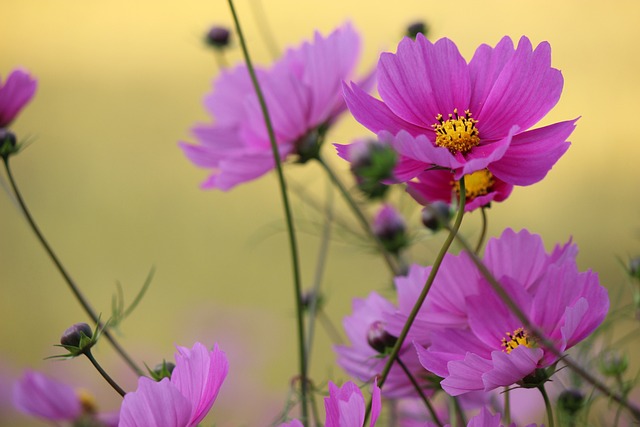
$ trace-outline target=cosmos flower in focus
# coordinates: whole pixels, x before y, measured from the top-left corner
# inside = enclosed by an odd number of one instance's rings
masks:
[[[299,161],[303,162],[316,156],[327,129],[346,109],[341,90],[342,81],[351,77],[360,52],[360,38],[351,25],[346,24],[325,37],[317,32],[312,41],[290,49],[270,69],[256,68],[257,77],[263,91],[272,122],[280,156],[283,160],[291,155],[297,154]],[[205,106],[214,119],[214,123],[197,125],[191,130],[198,141],[196,145],[179,143],[185,154],[195,165],[212,171],[201,188],[228,190],[239,184],[258,178],[275,167],[272,150],[260,105],[245,65],[241,65],[229,70],[224,70],[214,84],[214,91],[205,98]]]
[[[494,48],[482,44],[468,65],[452,41],[445,38],[433,43],[419,33],[414,41],[406,37],[401,41],[395,53],[382,53],[377,67],[378,89],[382,101],[370,96],[356,84],[344,85],[345,98],[349,109],[357,120],[384,140],[390,140],[400,156],[400,168],[412,169],[415,175],[402,177],[405,181],[434,166],[452,170],[456,181],[467,174],[486,169],[499,180],[514,185],[529,185],[541,180],[570,145],[567,139],[574,129],[575,119],[531,130],[556,104],[562,92],[563,79],[559,70],[551,67],[551,49],[547,42],[540,43],[534,50],[528,38],[522,36],[516,49],[510,37],[504,37]]]
[[[194,427],[207,415],[216,399],[217,395],[228,372],[228,362],[224,352],[216,346],[210,351],[202,343],[196,343],[192,349],[178,347],[175,366],[171,374],[171,378],[164,378],[158,382],[146,377],[139,377],[137,390],[126,394],[121,407],[119,427]]]
[[[118,423],[117,413],[98,413],[93,398],[85,392],[74,390],[71,386],[53,379],[43,374],[28,370],[14,385],[13,392],[13,404],[20,412],[39,418],[55,422],[65,421],[79,425],[90,425],[98,427],[116,427]]]
[[[453,397],[472,391],[487,391],[517,383],[525,386],[538,380],[540,371],[558,361],[558,357],[540,343],[502,301],[465,255],[445,257],[425,305],[432,309],[420,318],[421,322],[430,325],[428,333],[431,342],[428,347],[415,343],[421,363],[428,370],[444,378],[440,386]],[[598,327],[608,313],[609,301],[606,289],[599,284],[598,276],[591,271],[579,272],[575,259],[575,246],[558,247],[550,254],[546,254],[541,238],[524,230],[517,233],[507,228],[499,239],[491,239],[487,244],[483,262],[527,317],[560,352],[564,352],[585,338]]]
[[[9,126],[22,109],[31,99],[34,95],[37,87],[37,82],[30,74],[22,70],[18,69],[11,72],[4,82],[0,79],[0,129]]]

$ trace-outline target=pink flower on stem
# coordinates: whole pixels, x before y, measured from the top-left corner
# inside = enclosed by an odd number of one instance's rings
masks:
[[[433,44],[419,33],[415,40],[406,38],[401,41],[395,54],[383,52],[378,63],[378,90],[382,101],[372,97],[355,84],[344,85],[345,98],[349,109],[357,120],[384,140],[391,140],[395,149],[401,154],[399,167],[404,173],[396,173],[396,178],[406,181],[434,166],[453,170],[455,181],[468,174],[485,169],[497,178],[512,185],[529,185],[541,180],[569,147],[567,139],[574,129],[575,119],[532,130],[528,130],[550,111],[560,98],[564,80],[560,71],[551,67],[551,48],[545,41],[533,49],[528,38],[522,36],[516,49],[510,37],[504,37],[494,48],[481,44],[470,62],[466,62],[453,42],[444,38]]]
[[[360,47],[359,35],[347,23],[326,37],[316,33],[313,40],[286,52],[284,56],[269,69],[256,69],[257,77],[264,94],[273,126],[281,158],[298,153],[300,162],[314,157],[327,129],[346,108],[340,89],[342,81],[351,76],[359,55]],[[272,150],[260,105],[245,65],[241,65],[231,70],[223,70],[215,84],[215,89],[205,100],[205,106],[215,119],[214,123],[195,126],[192,131],[198,141],[197,145],[179,143],[185,154],[196,166],[213,170],[208,179],[202,184],[202,188],[228,190],[239,184],[258,178],[275,167]]]
[[[20,111],[31,99],[35,93],[37,82],[27,72],[18,69],[11,72],[3,84],[0,77],[0,128],[4,128],[10,125]]]
[[[366,407],[365,400],[359,387],[350,380],[341,387],[336,386],[333,382],[329,382],[329,396],[324,399],[326,416],[324,427],[362,427],[364,422]],[[370,417],[370,427],[374,427],[381,410],[381,398],[380,389],[374,382],[372,393],[372,407]],[[289,422],[281,424],[280,427],[302,427],[302,423],[298,420],[293,420]]]
[[[428,299],[431,309],[421,321],[440,325],[431,327],[429,348],[415,343],[421,363],[428,370],[444,378],[440,385],[446,392],[454,396],[477,390],[487,391],[517,383],[531,386],[534,375],[558,361],[558,357],[534,338],[521,322],[501,300],[471,262],[467,255],[445,257]],[[518,233],[507,228],[499,239],[492,239],[488,242],[484,257],[484,263],[528,318],[560,352],[564,352],[588,336],[604,319],[610,306],[606,289],[600,285],[597,275],[591,271],[579,272],[575,260],[576,248],[572,245],[557,247],[550,255],[545,252],[541,238],[524,230]]]
[[[51,421],[58,421],[79,422],[83,420],[87,422],[91,421],[95,426],[114,427],[118,425],[118,419],[117,414],[97,414],[93,399],[85,393],[78,392],[68,385],[50,378],[43,374],[32,371],[27,371],[22,378],[14,384],[13,393],[13,404],[17,409],[26,414]]]
[[[228,362],[226,356],[216,345],[212,351],[208,350],[202,343],[195,343],[192,349],[177,346],[176,365],[170,378],[164,378],[160,382],[156,382],[146,377],[141,377],[138,382],[138,390],[126,394],[121,407],[119,427],[190,427],[195,426],[207,415],[215,400],[228,371]]]

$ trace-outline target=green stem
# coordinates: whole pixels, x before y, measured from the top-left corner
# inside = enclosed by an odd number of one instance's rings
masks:
[[[632,415],[635,419],[640,421],[640,409],[628,401],[626,397],[613,391],[575,362],[567,355],[563,354],[544,334],[542,330],[532,323],[526,315],[508,294],[482,261],[472,250],[470,246],[463,237],[457,236],[458,240],[480,272],[490,285],[493,290],[513,314],[519,319],[523,326],[537,341],[543,347],[559,359],[563,360],[564,364],[600,391],[618,403],[624,406]]]
[[[538,388],[541,393],[544,400],[546,410],[548,418],[549,423],[547,427],[553,427],[555,426],[551,403],[547,394],[544,384],[543,384],[538,387]]]
[[[81,291],[79,287],[73,280],[47,241],[37,225],[28,208],[23,198],[9,166],[9,157],[3,159],[9,181],[23,214],[34,233],[68,286],[74,296],[78,301],[86,313],[98,327],[98,329],[103,329],[104,325],[100,322],[99,317],[86,298]],[[115,338],[108,329],[104,329],[103,333],[116,351],[135,373],[139,376],[144,375],[143,371],[139,368],[133,360]]]
[[[459,397],[452,397],[454,409],[457,417],[460,422],[461,426],[463,426],[463,427],[467,426],[467,421],[463,410],[461,406]]]
[[[479,253],[483,245],[485,238],[486,238],[488,221],[485,207],[481,207],[482,222],[481,233],[474,252],[477,254]]]
[[[369,222],[362,211],[349,192],[339,179],[335,173],[322,157],[318,156],[318,161],[325,170],[331,180],[341,193],[347,204],[354,214],[364,231],[375,244],[377,249],[382,255],[389,269],[394,276],[400,275],[401,271],[394,260],[392,256],[384,247],[384,246],[378,237],[374,234]]]
[[[397,340],[378,380],[378,386],[382,388],[394,362],[397,358],[401,348],[416,317],[435,279],[436,275],[447,252],[459,230],[464,215],[464,211],[466,200],[466,191],[464,179],[460,179],[460,202],[456,219],[454,224],[449,233],[434,262],[426,282]],[[365,424],[370,414],[371,406],[369,403],[365,417]]]
[[[438,417],[436,412],[431,404],[431,403],[424,393],[422,389],[414,377],[399,356],[397,359],[398,364],[404,372],[428,410],[432,417],[434,422],[440,427],[445,427]]]
[[[505,425],[508,425],[507,426],[511,424],[511,417],[510,392],[509,390],[506,386],[505,389],[503,393],[504,395],[504,409]]]
[[[123,397],[124,397],[126,393],[108,374],[100,365],[97,361],[93,356],[90,349],[83,353],[85,354],[92,364],[98,371],[104,379],[108,382],[111,387]]]
[[[297,318],[299,363],[299,372],[301,383],[302,417],[302,423],[307,426],[308,420],[308,378],[305,351],[305,334],[302,301],[302,296],[297,244],[293,220],[287,192],[287,188],[282,168],[280,156],[274,131],[264,96],[256,75],[234,5],[232,0],[228,0],[229,7],[232,15],[248,71],[262,110],[273,154],[288,232],[291,257]]]

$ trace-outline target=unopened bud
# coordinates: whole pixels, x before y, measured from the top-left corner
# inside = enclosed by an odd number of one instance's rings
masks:
[[[81,348],[83,341],[89,340],[92,338],[93,334],[92,328],[86,323],[77,323],[66,329],[60,339],[60,343],[64,346],[68,346]]]
[[[558,408],[563,412],[569,416],[573,417],[583,408],[585,401],[585,397],[581,391],[573,389],[567,389],[562,392],[558,398]]]
[[[433,231],[438,231],[448,224],[452,215],[450,205],[445,202],[440,201],[436,201],[423,208],[421,218],[424,226]]]
[[[404,219],[391,205],[384,204],[374,219],[372,227],[374,233],[380,240],[386,250],[392,253],[397,253],[407,245],[408,241],[406,233],[406,225]]]
[[[423,34],[426,37],[428,34],[428,28],[427,24],[423,21],[416,21],[408,26],[406,32],[406,36],[411,37],[409,38],[415,39],[419,33]]]
[[[618,352],[618,351],[611,350],[607,351],[601,355],[599,363],[600,370],[602,373],[604,375],[612,377],[620,377],[627,370],[628,366],[628,359],[626,355]]]
[[[369,344],[372,348],[380,353],[384,353],[387,348],[391,348],[395,345],[397,341],[397,337],[390,334],[385,330],[383,322],[377,321],[370,325],[370,327],[367,335],[367,339]]]
[[[628,267],[628,271],[630,276],[636,279],[640,280],[640,257],[634,257],[629,260]]]
[[[373,139],[354,141],[349,147],[347,160],[352,164],[350,168],[356,179],[359,188],[369,199],[380,198],[386,193],[388,186],[382,182],[393,178],[393,171],[397,162],[397,154],[388,143]]]
[[[17,143],[17,139],[14,133],[13,133],[7,129],[0,128],[0,157],[7,158],[18,151]]]
[[[156,365],[153,370],[152,373],[153,378],[158,382],[164,378],[171,378],[172,373],[175,368],[175,364],[172,362],[163,361],[163,363]]]
[[[231,32],[226,27],[215,25],[208,31],[205,37],[205,42],[210,46],[217,49],[223,49],[229,45]]]

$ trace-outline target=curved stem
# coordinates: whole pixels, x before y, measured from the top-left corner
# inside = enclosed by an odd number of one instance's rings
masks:
[[[374,234],[369,222],[362,211],[353,198],[334,172],[322,157],[318,156],[318,160],[321,165],[329,176],[331,180],[338,189],[361,225],[366,234],[375,244],[377,249],[382,255],[389,269],[394,276],[400,275],[401,272],[390,253],[386,250],[378,237]]]
[[[445,427],[438,417],[436,412],[428,399],[414,377],[401,359],[402,358],[398,357],[397,362],[406,375],[423,402],[427,408],[434,422],[440,427]]]
[[[575,362],[567,355],[563,354],[544,334],[526,315],[504,289],[482,261],[472,250],[470,246],[463,237],[457,236],[458,240],[480,272],[490,285],[493,290],[508,308],[520,321],[525,329],[546,349],[559,359],[563,360],[564,364],[600,391],[618,403],[624,406],[632,415],[635,419],[640,421],[640,409],[628,401],[626,397],[615,392],[608,387]]]
[[[89,317],[97,325],[98,329],[103,329],[104,325],[100,322],[99,317],[70,275],[66,270],[49,244],[40,230],[32,216],[23,198],[11,171],[8,156],[4,161],[5,168],[9,181],[23,214],[30,226],[36,236],[68,286],[71,291]],[[135,373],[139,376],[145,375],[142,371],[115,338],[108,329],[104,329],[103,334],[116,351]]]
[[[228,0],[229,7],[232,15],[248,71],[262,110],[273,154],[288,232],[292,266],[297,319],[299,360],[299,372],[301,383],[302,417],[302,423],[307,426],[308,420],[308,378],[305,351],[305,334],[302,301],[302,296],[297,243],[291,210],[288,197],[286,184],[282,168],[280,156],[274,131],[266,103],[253,66],[235,8],[232,0]]]
[[[488,221],[485,207],[481,207],[482,222],[481,233],[475,249],[474,251],[477,255],[479,253],[483,245],[485,238],[486,238]]]
[[[124,397],[126,393],[108,374],[99,364],[92,354],[90,350],[89,350],[84,353],[93,365],[98,371],[101,375],[111,386],[117,392],[123,397]]]
[[[544,400],[546,410],[549,422],[548,427],[555,427],[554,419],[553,415],[552,406],[549,399],[548,395],[544,386],[544,384],[543,384],[538,387],[538,388],[541,393]]]
[[[434,262],[426,282],[397,340],[378,380],[378,386],[382,388],[394,362],[398,356],[401,348],[416,317],[435,279],[437,273],[447,252],[459,230],[464,214],[464,210],[466,202],[466,191],[464,179],[460,179],[460,201],[457,216],[454,224],[449,233]],[[367,412],[365,416],[365,424],[370,414],[371,406],[370,403],[367,408]]]

